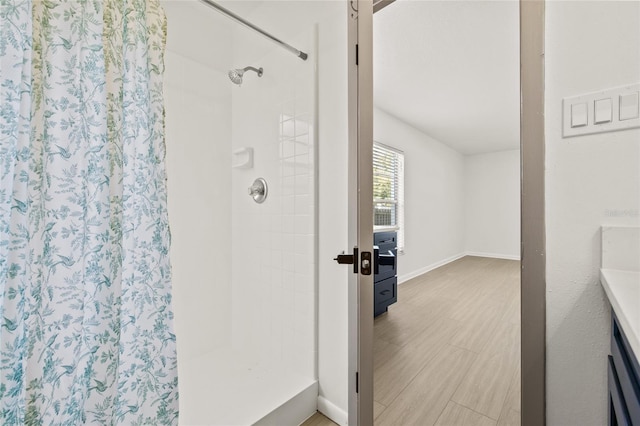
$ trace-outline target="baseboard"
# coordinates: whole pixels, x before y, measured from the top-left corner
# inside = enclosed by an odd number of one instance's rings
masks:
[[[520,260],[520,256],[518,255],[497,254],[497,253],[475,252],[466,252],[465,255],[470,256],[483,257],[492,258],[496,258],[510,260]]]
[[[330,419],[334,422],[342,426],[347,426],[348,422],[348,414],[343,410],[328,400],[321,396],[318,396],[317,407],[318,405],[318,411]]]
[[[463,252],[442,260],[429,265],[414,271],[398,276],[398,284],[401,284],[411,279],[452,262],[459,259],[463,257],[468,254]],[[399,259],[399,263],[401,263],[402,259]]]
[[[423,274],[440,267],[466,256],[471,256],[503,259],[510,260],[520,260],[520,256],[503,254],[479,252],[464,252],[434,263],[414,271],[398,276],[398,284],[401,284]]]

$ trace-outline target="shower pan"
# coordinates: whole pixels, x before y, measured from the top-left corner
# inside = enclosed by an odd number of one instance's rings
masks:
[[[304,50],[306,60],[241,24],[195,1],[164,2],[168,20],[165,84],[169,198],[176,334],[178,345],[181,424],[232,425],[267,424],[298,424],[316,410],[318,393],[317,377],[316,188],[316,30],[314,26],[286,31],[285,19],[272,20],[274,4],[287,2],[257,2],[242,9],[286,34],[288,42]]]

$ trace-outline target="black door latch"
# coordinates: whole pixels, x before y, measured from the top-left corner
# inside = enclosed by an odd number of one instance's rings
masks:
[[[333,259],[339,264],[352,264],[354,265],[353,270],[353,272],[357,274],[358,272],[358,266],[356,261],[353,260],[357,259],[358,253],[358,248],[354,246],[353,253],[354,254],[348,254],[342,253],[337,255],[337,257]]]
[[[353,254],[347,254],[343,253],[339,254],[333,259],[339,264],[353,264],[353,273],[357,274],[359,265],[358,264],[358,258],[359,252],[357,247],[354,247]],[[361,273],[364,275],[371,275],[371,269],[372,259],[371,252],[361,252],[360,255]]]

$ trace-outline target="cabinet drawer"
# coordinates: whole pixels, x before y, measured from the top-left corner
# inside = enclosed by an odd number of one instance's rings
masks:
[[[397,247],[397,233],[394,231],[390,231],[388,232],[378,232],[374,233],[374,244],[385,250],[395,250]]]
[[[640,424],[640,383],[638,375],[638,363],[632,351],[624,334],[620,328],[616,317],[614,315],[613,320],[611,351],[613,364],[620,388],[621,397],[624,401],[630,420],[633,424]]]
[[[376,305],[385,302],[396,299],[397,279],[396,277],[392,277],[381,281],[374,284],[374,296]]]
[[[374,316],[377,316],[387,311],[389,305],[394,304],[397,300],[397,277],[392,277],[387,279],[374,283]]]
[[[609,426],[627,426],[631,425],[625,403],[622,397],[621,390],[614,364],[612,356],[608,356],[608,376],[609,398]]]

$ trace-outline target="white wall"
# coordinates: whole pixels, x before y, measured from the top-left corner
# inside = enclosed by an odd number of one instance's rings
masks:
[[[609,308],[599,282],[600,252],[599,226],[604,225],[638,225],[640,218],[635,214],[624,214],[625,210],[638,211],[640,204],[640,133],[638,129],[566,139],[561,138],[561,98],[637,82],[640,78],[640,3],[607,1],[567,2],[546,2],[545,103],[547,286],[547,425],[606,425],[607,407],[607,355],[609,351]]]
[[[520,259],[520,150],[513,150],[467,156],[461,154],[380,109],[375,109],[374,140],[404,151],[405,155],[405,254],[399,258],[399,281],[402,282],[465,254],[483,256]]]
[[[180,368],[194,358],[230,343],[231,319],[231,258],[229,250],[221,250],[216,247],[231,247],[230,208],[219,208],[231,204],[231,89],[224,74],[183,55],[180,44],[174,44],[170,36],[165,59],[166,69],[164,86],[166,110],[166,133],[168,188],[168,207],[172,238],[171,249],[173,301]],[[169,31],[174,30],[181,22],[170,20]],[[207,324],[206,333],[200,328],[198,324]]]
[[[398,270],[400,282],[427,271],[447,261],[464,254],[465,190],[464,170],[465,162],[463,155],[385,112],[379,109],[374,109],[374,140],[403,151],[405,155],[405,253],[398,258]]]
[[[348,248],[347,220],[348,216],[347,171],[348,144],[347,81],[347,36],[346,3],[325,1],[326,7],[331,9],[329,17],[322,21],[319,26],[319,123],[318,143],[319,153],[319,198],[318,202],[319,228],[318,272],[319,276],[318,291],[319,297],[318,334],[319,409],[340,424],[346,424],[348,400],[348,269],[332,260],[337,254]]]
[[[520,259],[520,150],[510,150],[484,154],[465,156],[465,251],[471,255],[517,259]]]

